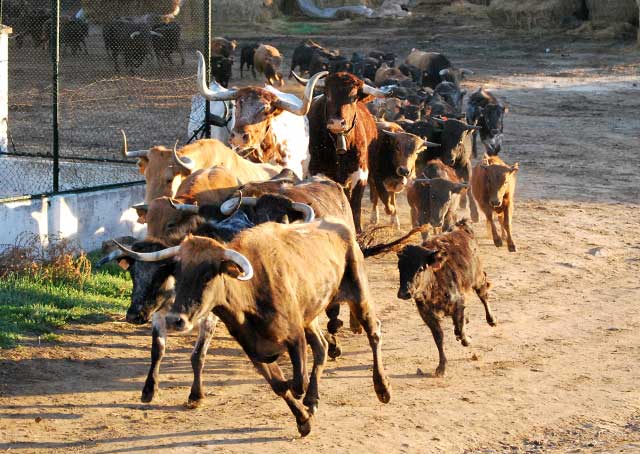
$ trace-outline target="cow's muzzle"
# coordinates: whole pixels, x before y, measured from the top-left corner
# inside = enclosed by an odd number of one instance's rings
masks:
[[[411,296],[409,291],[405,288],[400,288],[398,291],[397,296],[398,298],[403,300],[407,300],[411,299]]]
[[[126,321],[131,324],[137,325],[141,325],[146,323],[150,321],[150,316],[141,309],[136,310],[129,308],[126,315]]]
[[[406,167],[401,166],[396,169],[396,171],[397,175],[401,177],[408,177],[410,173],[409,169]]]
[[[191,330],[193,326],[186,316],[173,313],[169,313],[166,317],[166,326],[169,331],[182,332],[186,332]]]
[[[491,199],[490,204],[493,208],[499,208],[501,205],[502,204],[500,200],[492,200]]]

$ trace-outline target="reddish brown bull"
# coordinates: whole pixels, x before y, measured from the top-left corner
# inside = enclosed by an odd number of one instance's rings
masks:
[[[515,253],[517,249],[512,237],[512,223],[514,207],[516,179],[516,175],[519,169],[519,163],[509,166],[496,156],[489,156],[485,154],[483,161],[474,168],[471,180],[473,194],[478,204],[485,215],[495,246],[500,248],[503,244],[503,239],[506,239],[509,251]],[[499,235],[493,219],[493,213],[497,214],[501,228],[501,235]]]
[[[276,82],[278,82],[280,86],[284,85],[284,82],[280,68],[283,58],[278,49],[269,45],[262,44],[255,50],[252,71],[253,77],[257,78],[256,72],[264,74],[267,80],[268,84],[272,85]]]
[[[310,130],[310,139],[309,146],[310,158],[309,171],[311,175],[322,174],[330,178],[343,186],[349,198],[357,232],[361,231],[361,200],[368,177],[368,154],[378,146],[378,132],[374,118],[366,107],[366,103],[377,97],[386,97],[389,93],[369,86],[352,74],[343,72],[328,75],[324,81],[324,95],[315,99],[308,114]],[[306,79],[302,79],[294,75],[300,83],[307,83]]]

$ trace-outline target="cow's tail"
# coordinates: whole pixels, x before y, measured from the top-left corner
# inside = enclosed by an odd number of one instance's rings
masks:
[[[420,233],[429,228],[428,224],[414,228],[405,235],[390,242],[378,244],[373,246],[369,245],[373,236],[375,236],[375,232],[383,229],[387,229],[390,227],[377,227],[372,231],[365,232],[358,236],[358,242],[365,258],[397,251],[407,244],[415,234]]]

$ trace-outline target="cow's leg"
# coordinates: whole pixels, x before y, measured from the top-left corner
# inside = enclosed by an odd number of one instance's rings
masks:
[[[503,227],[506,232],[508,249],[511,252],[516,252],[517,248],[512,237],[512,226],[513,206],[513,202],[511,202],[505,208],[504,212]]]
[[[479,214],[477,205],[471,190],[466,192],[466,198],[468,199],[470,211],[471,218],[474,223],[479,221]],[[464,182],[468,183],[471,181],[472,167],[470,159],[464,169],[462,178]]]
[[[326,339],[328,343],[328,354],[333,360],[341,355],[341,348],[338,340],[335,335],[343,325],[343,323],[339,318],[340,308],[340,304],[335,303],[329,305],[326,310],[326,313],[329,319],[327,326],[328,333]]]
[[[257,78],[256,72],[255,69],[254,65],[251,69],[252,73],[254,79],[258,79]]]
[[[309,380],[307,369],[307,345],[305,335],[301,333],[288,347],[288,352],[291,360],[293,377],[291,381],[290,388],[295,398],[300,399],[305,393],[308,388]]]
[[[397,194],[393,193],[388,194],[388,199],[386,207],[386,211],[390,216],[390,224],[399,230],[400,228],[400,224],[399,217],[397,212],[396,199],[396,195]]]
[[[472,154],[473,158],[477,158],[477,135],[478,135],[477,131],[474,131],[472,134]]]
[[[423,306],[424,303],[417,303],[418,305],[419,312],[423,320],[430,330],[437,347],[439,356],[439,363],[434,374],[437,377],[444,377],[445,373],[447,360],[444,352],[443,341],[444,336],[440,320],[433,313],[429,308]]]
[[[379,197],[374,183],[370,181],[369,183],[370,193],[370,199],[372,206],[371,216],[370,219],[370,223],[374,225],[378,223],[379,219],[378,206],[377,207]]]
[[[487,274],[483,273],[483,278],[482,282],[478,287],[474,287],[474,290],[484,306],[486,319],[487,323],[491,326],[496,326],[497,322],[495,317],[492,312],[491,308],[489,304],[489,291],[490,285],[486,279],[486,275]]]
[[[383,366],[381,346],[381,323],[375,315],[375,311],[369,300],[369,289],[366,274],[364,267],[364,259],[359,250],[351,253],[352,258],[350,264],[352,279],[349,283],[350,288],[346,289],[349,296],[348,301],[351,311],[359,321],[367,335],[373,355],[373,378],[374,388],[378,398],[383,403],[389,403],[391,396],[391,388]],[[354,243],[354,249],[358,247]]]
[[[151,365],[142,392],[141,401],[147,403],[151,402],[157,394],[158,389],[160,364],[166,349],[167,332],[163,314],[154,314],[152,328]]]
[[[365,187],[365,181],[359,180],[354,186],[351,194],[350,203],[354,220],[355,227],[357,233],[361,232],[361,205]]]
[[[455,336],[456,334],[456,340],[460,340],[463,346],[470,346],[470,340],[466,334],[465,325],[466,321],[465,314],[465,302],[463,298],[461,298],[456,302],[453,317]]]
[[[495,247],[502,247],[503,243],[502,239],[498,233],[493,217],[493,211],[491,207],[487,207],[487,208],[483,210],[487,220],[487,224],[490,230],[493,240]]]
[[[319,384],[322,373],[326,363],[328,344],[323,335],[317,319],[316,319],[305,330],[306,339],[312,350],[313,354],[313,366],[311,374],[309,386],[305,395],[303,402],[311,414],[315,414],[318,408],[319,394]]]
[[[205,363],[205,358],[215,331],[218,320],[219,319],[210,312],[206,317],[201,320],[199,326],[199,334],[191,356],[191,361],[194,377],[187,405],[190,409],[198,407],[204,398],[204,394],[202,390],[202,375]]]
[[[309,434],[311,430],[311,415],[301,402],[295,398],[289,388],[289,384],[286,380],[278,364],[274,362],[269,364],[259,362],[252,360],[253,363],[257,370],[267,381],[270,385],[273,391],[286,402],[296,419],[298,430],[303,437]]]

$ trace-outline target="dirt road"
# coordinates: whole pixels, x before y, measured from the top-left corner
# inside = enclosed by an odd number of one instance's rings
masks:
[[[370,352],[365,337],[342,333],[343,356],[327,365],[321,387],[321,407],[310,436],[300,439],[286,405],[273,395],[224,328],[220,327],[206,363],[207,405],[191,411],[183,407],[191,380],[190,338],[171,338],[163,366],[160,399],[149,406],[138,402],[149,359],[149,327],[135,328],[119,320],[99,325],[69,327],[58,346],[35,346],[0,352],[0,452],[183,453],[218,452],[259,452],[264,454],[292,452],[487,452],[640,452],[640,354],[638,301],[640,296],[640,210],[638,206],[640,182],[640,98],[638,53],[620,46],[579,42],[567,44],[557,35],[509,41],[506,33],[478,34],[483,24],[474,21],[456,28],[445,22],[396,32],[372,31],[374,43],[405,52],[412,47],[409,33],[418,46],[448,49],[454,60],[477,71],[468,88],[484,83],[506,97],[511,110],[504,126],[507,134],[504,160],[520,163],[514,231],[519,251],[514,254],[494,248],[482,223],[475,226],[488,275],[494,284],[492,299],[499,326],[492,328],[485,324],[480,302],[469,301],[471,348],[458,344],[447,321],[444,344],[449,360],[446,378],[432,377],[438,359],[435,344],[412,303],[395,299],[398,279],[394,256],[368,261],[369,278],[383,325],[383,352],[394,390],[389,405],[379,404],[372,389]],[[331,39],[348,48],[364,44],[345,35]],[[400,208],[404,228],[408,227],[408,209],[403,199]]]

